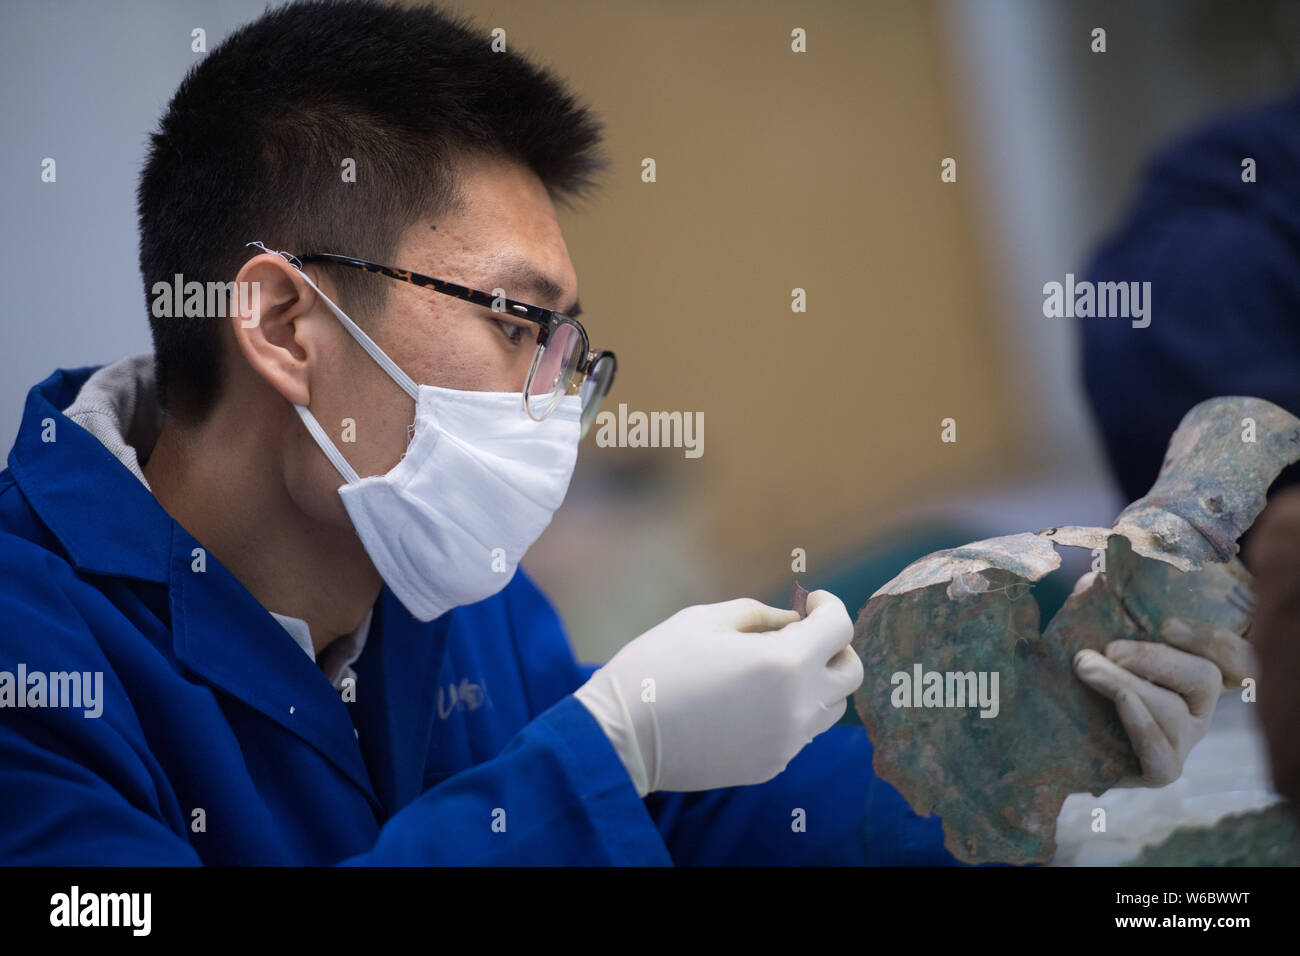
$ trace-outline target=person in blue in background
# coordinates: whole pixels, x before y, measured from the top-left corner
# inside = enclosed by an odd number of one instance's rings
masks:
[[[1125,218],[1094,252],[1085,277],[1092,281],[1150,281],[1155,314],[1148,328],[1132,329],[1128,323],[1092,320],[1080,321],[1084,378],[1090,405],[1114,472],[1128,500],[1145,493],[1160,471],[1167,438],[1187,411],[1201,401],[1221,395],[1252,395],[1270,400],[1293,414],[1300,414],[1300,88],[1278,99],[1217,117],[1160,149],[1149,165]],[[1251,640],[1266,673],[1281,673],[1283,687],[1298,670],[1294,653],[1297,515],[1300,511],[1300,465],[1286,468],[1270,488],[1268,505],[1244,538],[1243,559],[1259,579],[1260,607]],[[1294,695],[1265,695],[1260,706],[1276,787],[1294,801],[1300,794],[1300,763],[1294,741]]]
[[[1299,90],[1279,100],[1218,118],[1161,149],[1154,158],[1123,222],[1096,250],[1085,274],[1090,281],[1151,281],[1152,320],[1148,327],[1135,329],[1122,320],[1084,319],[1079,321],[1086,391],[1113,469],[1127,501],[1143,496],[1157,477],[1168,440],[1184,414],[1200,401],[1223,395],[1248,395],[1267,399],[1295,414],[1300,412],[1300,98]],[[1273,484],[1273,493],[1300,480],[1300,469],[1292,465]]]
[[[684,609],[630,642],[602,668],[576,662],[555,611],[517,564],[564,498],[581,434],[612,380],[612,358],[591,346],[579,322],[574,272],[551,203],[581,191],[601,164],[598,124],[549,76],[513,53],[493,53],[476,28],[428,9],[342,1],[281,7],[233,34],[185,78],[155,134],[139,188],[140,259],[156,349],[106,366],[58,371],[33,388],[0,490],[0,862],[8,864],[470,864],[949,863],[938,818],[919,818],[871,769],[871,745],[860,727],[834,726],[863,676],[845,606],[826,590],[811,594],[806,618],[747,599]],[[1175,777],[1216,695],[1220,671],[1203,658],[1166,646],[1147,658],[1094,655],[1075,664],[1082,680],[1117,700],[1150,785]]]

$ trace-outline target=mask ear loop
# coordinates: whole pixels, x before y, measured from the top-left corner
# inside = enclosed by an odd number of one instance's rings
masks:
[[[245,244],[245,247],[254,246],[259,248],[265,253],[279,255],[285,259],[301,271],[302,265],[300,261],[296,257],[289,253],[281,251],[269,250],[262,241],[254,241]]]
[[[246,243],[246,246],[258,246],[265,252],[280,255],[296,267],[307,283],[315,290],[352,336],[358,343],[412,399],[418,402],[419,390],[415,382],[349,317],[327,296],[318,287],[307,273],[303,270],[300,262],[290,254],[267,249],[261,242]]]
[[[418,403],[419,391],[415,382],[349,317],[327,296],[319,288],[303,269],[300,261],[289,253],[268,249],[260,240],[244,244],[259,248],[264,252],[281,256],[298,270],[304,279],[318,294],[357,342],[413,400]],[[306,406],[294,404],[295,410],[316,442],[347,484],[353,484],[361,481],[359,475],[346,460]],[[414,433],[414,423],[408,427],[408,444]]]
[[[313,415],[305,406],[294,404],[293,406],[306,427],[320,448],[347,484],[354,484],[360,481],[360,477],[326,434]]]

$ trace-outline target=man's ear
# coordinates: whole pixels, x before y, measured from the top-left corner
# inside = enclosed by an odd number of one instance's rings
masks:
[[[323,344],[316,339],[321,323],[310,321],[321,305],[320,297],[299,271],[280,255],[267,253],[253,257],[244,264],[236,278],[231,311],[230,326],[239,349],[254,372],[291,403],[306,406],[310,404],[310,374]]]

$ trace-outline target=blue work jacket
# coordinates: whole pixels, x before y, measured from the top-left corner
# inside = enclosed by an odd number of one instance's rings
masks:
[[[1092,317],[1077,320],[1085,384],[1096,422],[1126,502],[1145,496],[1161,469],[1170,436],[1188,410],[1203,400],[1225,395],[1250,395],[1270,400],[1292,413],[1300,413],[1300,92],[1297,88],[1281,99],[1219,117],[1162,147],[1150,162],[1122,222],[1098,247],[1082,277],[1093,283],[1149,281],[1149,327],[1134,329],[1128,320]],[[1273,483],[1271,494],[1300,481],[1300,465],[1291,465]]]
[[[0,706],[0,863],[119,865],[228,864],[843,864],[950,863],[937,817],[920,818],[871,769],[872,749],[861,727],[838,726],[814,739],[775,779],[761,785],[639,798],[616,752],[588,710],[572,695],[595,667],[577,662],[553,607],[522,570],[497,596],[419,623],[384,588],[356,669],[355,700],[347,699],[238,580],[209,553],[203,571],[193,570],[196,541],[95,437],[61,414],[94,369],[59,370],[30,391],[18,437],[0,477],[0,672],[103,673],[98,718],[71,707]]]

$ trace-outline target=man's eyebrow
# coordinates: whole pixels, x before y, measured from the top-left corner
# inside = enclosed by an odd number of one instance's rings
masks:
[[[554,303],[564,295],[564,289],[550,277],[536,268],[524,259],[510,258],[502,261],[498,267],[497,275],[499,279],[508,280],[513,287],[530,290],[537,304]],[[562,308],[555,310],[571,318],[577,318],[582,312],[580,302],[576,297],[568,308]],[[505,282],[498,282],[498,287],[505,288]]]

